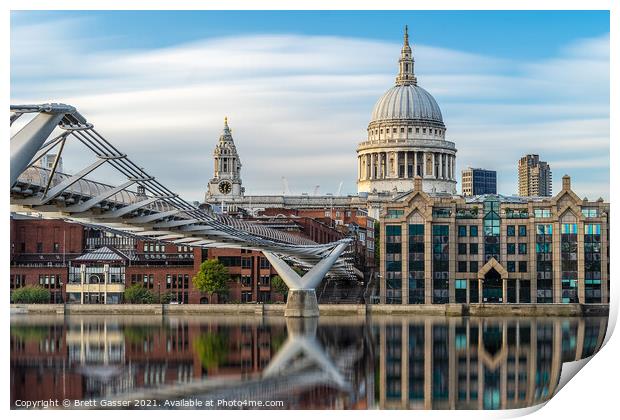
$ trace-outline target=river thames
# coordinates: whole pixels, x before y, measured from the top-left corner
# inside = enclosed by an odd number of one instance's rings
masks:
[[[492,409],[523,408],[541,403],[552,397],[558,385],[563,363],[592,356],[602,346],[608,317],[534,318],[414,317],[410,316],[330,317],[303,319],[287,319],[279,317],[131,316],[97,316],[15,315],[11,315],[11,400],[13,408],[58,409],[76,408],[181,409]]]

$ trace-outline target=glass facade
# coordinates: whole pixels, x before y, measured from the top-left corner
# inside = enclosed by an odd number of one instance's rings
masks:
[[[386,303],[402,303],[402,229],[400,225],[387,225],[385,233],[386,243]]]
[[[409,231],[408,257],[409,268],[408,278],[409,292],[408,299],[409,303],[424,303],[424,277],[425,273],[424,252],[424,224],[409,224]]]
[[[449,299],[449,291],[448,287],[449,275],[449,225],[433,225],[432,229],[433,257],[433,290],[432,303],[448,303]]]
[[[577,290],[578,272],[577,245],[577,223],[570,224],[561,224],[561,271],[562,293],[562,303],[574,303],[578,302]]]
[[[455,280],[455,299],[457,303],[466,303],[467,293],[467,280],[465,279],[459,279]]]
[[[489,261],[491,258],[495,258],[499,263],[500,259],[500,230],[499,201],[497,197],[491,197],[484,201],[484,218],[483,222],[484,240],[485,261]]]
[[[399,325],[390,325],[385,328],[386,346],[386,353],[385,357],[386,375],[385,385],[386,391],[386,399],[393,400],[400,400],[402,393],[402,375],[401,371],[402,357],[402,327]]]
[[[537,303],[553,303],[553,275],[552,248],[553,224],[536,224],[536,257],[537,263],[536,267],[537,271]]]
[[[601,303],[601,228],[600,224],[585,224],[584,241],[585,286],[585,303]]]
[[[425,376],[424,364],[425,356],[424,339],[425,341],[424,326],[419,324],[409,324],[409,344],[408,348],[409,368],[409,375],[408,379],[409,383],[409,401],[420,401],[424,400]]]

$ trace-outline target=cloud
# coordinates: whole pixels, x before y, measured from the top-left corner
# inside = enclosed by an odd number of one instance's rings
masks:
[[[323,192],[335,192],[342,180],[344,193],[356,192],[356,145],[365,138],[372,107],[381,94],[393,85],[400,44],[364,39],[326,36],[266,35],[214,38],[158,49],[126,51],[99,38],[86,38],[88,21],[12,22],[12,103],[58,101],[74,104],[114,144],[172,188],[191,200],[201,200],[212,173],[212,151],[221,131],[223,116],[228,116],[243,165],[242,176],[248,194],[280,193],[282,176],[286,176],[294,192],[310,191],[319,183]],[[578,161],[591,162],[582,182],[573,185],[585,185],[596,176],[601,190],[608,190],[609,118],[609,36],[568,44],[557,56],[526,63],[424,45],[415,45],[416,70],[421,85],[435,96],[441,106],[450,139],[458,144],[458,164],[501,169],[499,191],[510,195],[516,189],[512,180],[520,154],[537,153],[553,164],[554,174],[586,167]],[[80,168],[78,151],[65,157],[65,166]]]

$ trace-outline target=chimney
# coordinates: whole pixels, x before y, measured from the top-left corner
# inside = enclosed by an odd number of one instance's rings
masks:
[[[566,175],[565,174],[562,178],[562,189],[565,190],[570,190],[571,188],[571,181],[570,176]]]
[[[418,175],[417,174],[414,178],[414,189],[413,187],[414,192],[422,192],[422,178]]]

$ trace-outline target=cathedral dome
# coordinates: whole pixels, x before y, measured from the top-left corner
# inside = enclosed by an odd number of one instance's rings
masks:
[[[361,142],[357,148],[358,160],[358,192],[402,192],[411,190],[415,178],[421,176],[423,191],[456,194],[456,143],[446,140],[446,129],[441,110],[433,96],[419,85],[414,70],[415,62],[409,42],[407,25],[405,27],[403,44],[398,62],[398,72],[394,85],[382,95],[374,105],[371,120],[367,128],[367,140]]]
[[[423,123],[437,124],[443,126],[443,120],[440,108],[431,94],[416,84],[398,84],[386,92],[375,104],[372,114],[371,122],[391,120],[417,120]]]

